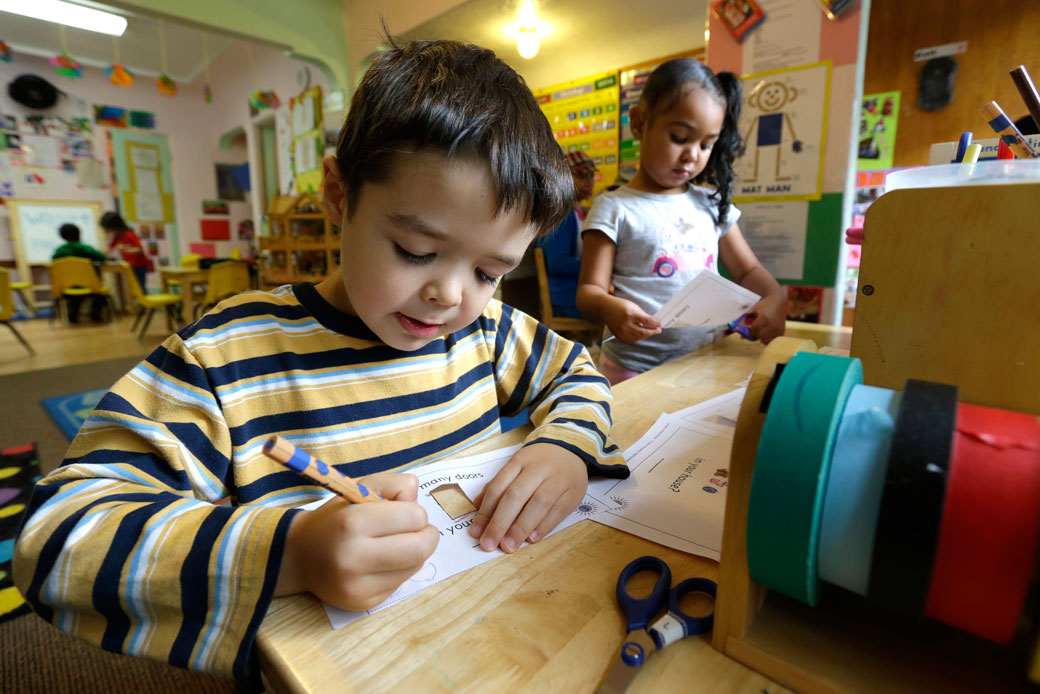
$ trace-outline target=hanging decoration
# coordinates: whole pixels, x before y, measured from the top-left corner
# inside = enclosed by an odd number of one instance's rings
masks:
[[[204,33],[202,38],[203,60],[203,65],[205,80],[203,91],[203,98],[205,103],[212,104],[212,91],[210,85],[209,61],[208,48],[208,35]]]
[[[113,52],[114,62],[104,72],[109,81],[113,84],[124,87],[132,87],[134,80],[133,75],[121,64],[120,60],[118,44],[118,37],[113,37]]]
[[[250,93],[249,100],[250,113],[252,117],[263,110],[276,108],[280,105],[280,101],[276,94],[273,90],[262,90],[258,89]],[[251,44],[247,43],[245,45],[250,65],[254,87],[258,87],[259,83]]]
[[[163,24],[160,22],[158,29],[161,69],[161,75],[156,79],[157,88],[160,93],[169,97],[174,97],[177,93],[177,85],[174,81],[168,74],[167,57],[164,28]]]
[[[68,51],[65,25],[59,25],[59,32],[62,48],[62,53],[49,59],[49,64],[55,68],[55,72],[60,75],[71,78],[81,78],[83,65],[71,57]]]
[[[12,55],[11,51],[9,47],[4,41],[0,40],[0,61],[7,62],[12,62]]]

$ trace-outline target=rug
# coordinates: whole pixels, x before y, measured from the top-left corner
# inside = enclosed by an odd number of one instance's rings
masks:
[[[104,387],[74,394],[47,398],[41,400],[41,404],[48,413],[52,417],[63,433],[71,442],[86,418],[109,389]]]
[[[11,567],[15,540],[23,512],[28,502],[34,482],[40,478],[39,464],[35,444],[27,444],[0,451],[0,623],[27,613],[30,609],[14,585]]]

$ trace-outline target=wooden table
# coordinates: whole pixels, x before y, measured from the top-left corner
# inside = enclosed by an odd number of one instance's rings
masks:
[[[180,280],[181,307],[181,317],[185,324],[190,323],[193,319],[195,303],[195,286],[203,287],[207,283],[209,269],[189,268],[175,266],[159,267],[163,293],[171,293],[169,283],[171,279]],[[170,330],[175,328],[171,325],[167,325]]]
[[[719,566],[715,561],[674,550],[594,522],[580,522],[543,541],[450,578],[405,601],[338,630],[332,630],[320,601],[308,594],[275,599],[260,628],[257,641],[264,674],[277,692],[479,691],[592,692],[597,688],[622,642],[625,627],[614,597],[617,576],[629,560],[652,553],[670,563],[674,577],[703,576],[716,580]],[[733,335],[699,351],[616,386],[613,437],[623,449],[638,439],[662,412],[673,411],[733,390],[752,370],[763,347]],[[652,656],[629,688],[632,693],[653,692],[778,694],[787,690],[711,648],[710,634],[685,639]],[[816,340],[820,344],[848,350],[852,330],[788,322],[787,334]],[[522,440],[522,430],[515,430],[466,452],[489,450]]]

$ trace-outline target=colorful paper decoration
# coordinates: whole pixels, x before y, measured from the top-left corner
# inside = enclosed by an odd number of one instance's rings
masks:
[[[11,51],[9,47],[4,41],[0,40],[0,61],[7,62],[12,62],[12,56]]]
[[[170,76],[164,73],[157,78],[156,82],[159,93],[163,94],[169,97],[174,97],[177,93],[177,85]]]
[[[103,72],[111,83],[123,87],[132,87],[134,80],[133,75],[120,63],[114,63]]]
[[[62,76],[73,78],[81,78],[83,65],[66,53],[62,54],[51,57],[48,62],[55,68],[55,72]]]
[[[260,90],[250,94],[250,106],[255,111],[259,111],[270,108],[276,108],[280,105],[280,101],[275,92],[270,90]]]
[[[123,128],[127,127],[127,119],[128,115],[126,109],[120,107],[100,105],[94,105],[95,118],[95,122],[100,125]]]
[[[206,84],[203,90],[203,96],[204,102],[208,104],[212,103],[212,91],[210,85]]]

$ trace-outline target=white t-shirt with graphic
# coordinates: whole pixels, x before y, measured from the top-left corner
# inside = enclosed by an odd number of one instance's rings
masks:
[[[730,204],[724,229],[715,224],[716,201],[711,198],[712,190],[690,184],[685,194],[671,195],[645,193],[625,186],[595,198],[581,231],[598,230],[607,235],[616,245],[612,279],[615,296],[631,300],[651,316],[677,292],[702,271],[718,272],[718,240],[739,218],[740,212]],[[616,339],[603,343],[602,351],[621,365],[634,370],[643,371],[695,350],[713,341],[722,333],[723,327],[667,328],[660,334],[630,344]]]

